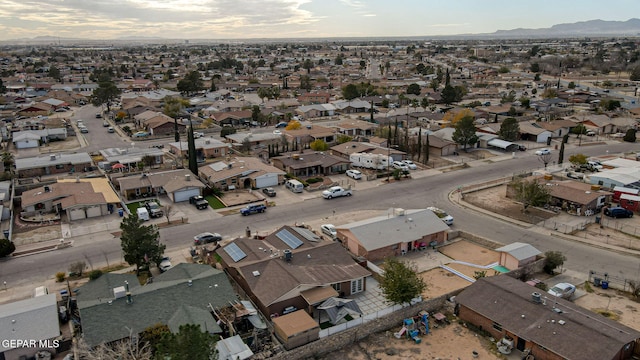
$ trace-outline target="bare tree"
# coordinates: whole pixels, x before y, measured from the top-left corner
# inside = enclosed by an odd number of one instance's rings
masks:
[[[132,342],[133,335],[131,338],[121,340],[111,345],[101,344],[93,348],[86,343],[83,339],[79,339],[76,343],[76,350],[77,358],[88,360],[152,360],[152,353],[148,343],[137,343],[137,341]]]
[[[170,224],[170,216],[173,214],[172,209],[172,205],[168,204],[166,206],[165,204],[163,211],[164,209],[164,216],[165,216],[167,220],[167,224]]]
[[[538,155],[538,159],[544,164],[545,170],[547,167],[547,166],[551,161],[552,157],[551,153],[545,153],[547,154]]]

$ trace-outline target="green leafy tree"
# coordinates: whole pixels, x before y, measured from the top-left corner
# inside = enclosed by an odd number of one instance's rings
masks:
[[[380,282],[380,287],[386,299],[392,303],[397,304],[403,304],[408,303],[413,299],[421,295],[426,290],[427,286],[423,279],[418,275],[414,265],[404,263],[393,257],[385,259],[383,267],[384,273]]]
[[[342,94],[345,100],[351,100],[356,98],[360,95],[359,94],[357,87],[355,84],[348,84],[342,88]]]
[[[411,83],[407,88],[406,93],[409,94],[420,95],[421,90],[419,85],[415,83]]]
[[[627,130],[623,139],[626,142],[632,142],[632,143],[636,142],[636,130],[632,128]]]
[[[307,74],[309,74],[311,69],[312,69],[314,65],[312,61],[310,59],[306,59],[303,64],[302,66],[307,72]]]
[[[569,162],[575,165],[582,165],[587,164],[587,156],[581,153],[577,153],[579,154],[574,154],[570,156],[569,157]]]
[[[111,104],[117,100],[121,93],[115,84],[108,75],[104,74],[99,77],[98,82],[98,88],[95,89],[91,97],[91,102],[93,106],[99,107],[103,105],[107,105],[107,111],[110,112],[111,110]]]
[[[309,144],[310,148],[315,151],[325,151],[329,149],[329,145],[324,141],[321,139],[317,139]]]
[[[517,201],[521,202],[523,206],[523,211],[526,212],[529,206],[541,206],[547,204],[551,197],[548,189],[545,184],[540,183],[536,180],[526,180],[519,178],[515,178],[510,184],[510,185],[514,191],[514,195]]]
[[[202,80],[199,71],[193,70],[186,75],[183,79],[179,80],[176,86],[179,91],[184,94],[189,95],[193,94],[204,89],[204,84]]]
[[[55,66],[51,66],[49,69],[49,77],[50,77],[60,82],[62,81],[62,78],[60,70]]]
[[[308,75],[303,75],[301,76],[300,77],[300,88],[305,90],[310,91],[312,87],[312,81],[310,76]]]
[[[553,275],[556,268],[563,265],[567,258],[559,251],[546,251],[545,254],[545,260],[544,271],[549,274]]]
[[[159,243],[159,234],[156,225],[143,225],[144,221],[138,218],[135,213],[124,218],[120,226],[122,231],[121,238],[121,245],[124,255],[124,259],[128,264],[136,266],[136,273],[139,273],[141,267],[146,266],[151,262],[159,264],[163,256],[166,246]]]
[[[2,160],[4,167],[4,171],[7,172],[11,172],[14,165],[15,161],[14,155],[10,152],[5,150],[1,153],[0,154],[0,159]]]
[[[539,63],[532,63],[530,67],[531,72],[535,73],[539,73],[540,71],[540,67]]]
[[[508,141],[514,141],[519,137],[520,131],[518,121],[514,118],[511,117],[504,120],[501,124],[498,134],[501,139]]]
[[[456,96],[455,88],[450,85],[445,85],[444,89],[442,91],[441,96],[442,100],[445,104],[449,105],[454,102],[455,102]]]
[[[636,66],[631,70],[630,75],[630,77],[629,77],[631,81],[640,81],[640,66]],[[1,86],[1,82],[0,84]]]
[[[474,124],[474,120],[473,116],[465,116],[457,122],[452,137],[453,141],[463,146],[463,150],[466,151],[468,145],[472,145],[476,144],[478,140],[478,136],[476,134],[476,128]]]
[[[350,141],[354,139],[350,136],[342,134],[338,134],[336,140],[338,144],[342,144]]]
[[[607,99],[601,101],[600,105],[604,110],[609,111],[613,111],[621,107],[621,104],[619,100]]]
[[[572,128],[571,132],[574,134],[579,135],[577,136],[583,135],[587,133],[587,131],[586,127],[582,124],[579,124]]]
[[[156,359],[161,360],[167,359],[176,360],[210,360],[214,355],[214,346],[215,340],[213,336],[208,333],[201,330],[199,325],[188,324],[186,325],[181,325],[178,333],[174,334],[170,332],[164,335],[157,345]]]
[[[6,86],[4,84],[2,79],[0,77],[0,93],[5,93],[6,91]]]
[[[140,334],[140,338],[143,342],[148,343],[153,353],[157,350],[157,347],[164,337],[171,333],[169,327],[165,324],[159,323],[148,327]]]
[[[5,257],[9,255],[15,251],[15,244],[9,240],[7,239],[0,239],[0,258]]]

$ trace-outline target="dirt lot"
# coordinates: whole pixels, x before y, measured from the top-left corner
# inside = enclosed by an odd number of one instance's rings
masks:
[[[445,255],[453,259],[479,265],[487,265],[499,261],[499,254],[494,251],[466,241],[459,241],[452,244],[439,248],[438,250]]]
[[[627,326],[640,331],[640,303],[632,300],[625,294],[617,290],[611,288],[607,289],[595,288],[591,286],[594,291],[579,298],[574,301],[574,303],[586,309],[596,312],[609,312],[613,314],[609,317]],[[584,290],[584,284],[581,288]]]
[[[404,338],[398,339],[394,337],[393,332],[400,330],[400,325],[391,331],[375,334],[356,344],[347,347],[343,350],[329,354],[321,359],[381,360],[394,359],[471,359],[473,350],[477,352],[479,359],[502,359],[487,350],[491,345],[488,340],[476,335],[468,329],[452,321],[450,325],[441,326],[437,328],[432,327],[429,335],[421,335],[421,343],[417,345],[414,341]]]

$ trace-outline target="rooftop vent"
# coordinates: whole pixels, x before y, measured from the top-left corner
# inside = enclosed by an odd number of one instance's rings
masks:
[[[286,262],[290,262],[292,259],[292,253],[290,249],[286,249],[282,252],[284,253],[284,259]]]
[[[531,294],[532,300],[535,303],[541,303],[541,294],[537,292],[534,292]]]
[[[51,154],[50,156],[50,160],[52,161],[56,160],[56,156],[55,154]]]
[[[252,273],[254,277],[256,277],[260,276],[260,272],[256,270],[257,271],[253,271]]]
[[[191,177],[190,174],[185,174],[185,180],[187,181],[191,181]]]
[[[44,192],[47,193],[51,191],[51,190],[50,186],[44,186],[43,189],[44,187]]]

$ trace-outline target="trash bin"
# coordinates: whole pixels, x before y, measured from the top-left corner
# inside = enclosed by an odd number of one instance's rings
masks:
[[[595,222],[596,224],[600,224],[601,220],[601,216],[596,216],[595,218]]]
[[[597,277],[594,277],[594,285],[597,287],[601,286],[601,283],[602,279]]]
[[[118,209],[118,215],[121,217],[123,217],[124,213],[124,210],[122,209]]]
[[[608,289],[608,286],[609,282],[607,281],[602,281],[601,284],[602,289]]]

